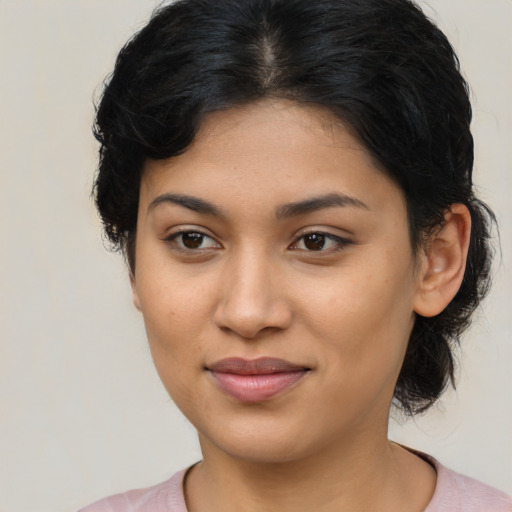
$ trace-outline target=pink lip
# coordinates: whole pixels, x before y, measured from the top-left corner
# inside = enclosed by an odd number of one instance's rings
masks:
[[[253,360],[247,360],[240,358],[230,358],[221,360],[207,367],[217,384],[225,393],[242,402],[253,403],[267,400],[288,389],[300,381],[310,369],[303,366],[299,366],[281,359],[265,357]]]

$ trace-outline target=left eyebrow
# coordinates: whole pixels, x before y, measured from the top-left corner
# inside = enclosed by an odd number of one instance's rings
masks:
[[[343,194],[335,193],[309,198],[296,202],[284,204],[276,209],[276,218],[279,219],[308,214],[323,209],[335,207],[354,207],[369,210],[368,206],[357,198]]]

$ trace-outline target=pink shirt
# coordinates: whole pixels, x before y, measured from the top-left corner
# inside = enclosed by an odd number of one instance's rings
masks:
[[[512,512],[512,497],[478,481],[448,469],[431,457],[422,455],[433,464],[437,472],[437,482],[434,494],[431,501],[424,512]],[[171,479],[150,488],[133,490],[101,500],[79,511],[80,512],[187,512],[183,491],[183,480],[186,469],[175,474]]]

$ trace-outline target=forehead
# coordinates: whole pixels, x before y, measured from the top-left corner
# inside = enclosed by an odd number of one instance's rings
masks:
[[[366,149],[347,127],[326,108],[280,100],[267,100],[237,108],[207,114],[192,144],[182,155],[165,160],[147,160],[141,184],[141,203],[146,204],[158,195],[168,193],[190,193],[235,207],[241,204],[246,208],[250,205],[256,211],[264,207],[273,208],[278,204],[295,201],[308,196],[319,196],[333,192],[360,197],[361,202],[368,202],[379,210],[389,201],[403,203],[402,192],[378,165]]]

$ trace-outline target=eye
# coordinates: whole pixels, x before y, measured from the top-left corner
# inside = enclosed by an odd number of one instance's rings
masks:
[[[189,230],[191,231],[181,231],[170,235],[164,240],[175,246],[178,250],[189,251],[214,248],[220,248],[220,245],[211,237],[199,231]]]
[[[347,245],[351,243],[350,241],[336,235],[320,232],[311,232],[303,235],[294,242],[290,248],[296,250],[301,250],[311,252],[335,252],[342,249]]]

